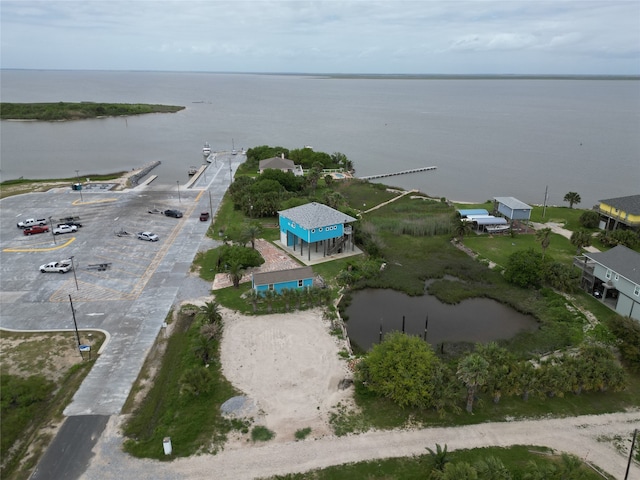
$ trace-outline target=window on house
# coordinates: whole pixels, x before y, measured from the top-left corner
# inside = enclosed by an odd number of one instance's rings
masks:
[[[606,277],[607,279],[611,279],[612,274],[611,270],[607,270],[606,273]]]
[[[616,273],[615,276],[615,281],[618,281],[619,279],[619,274]]]
[[[269,284],[268,289],[271,291],[275,290],[274,289],[274,284]]]
[[[636,285],[634,291],[634,295],[636,296],[640,296],[640,285]]]
[[[303,280],[298,280],[298,287],[303,287]]]

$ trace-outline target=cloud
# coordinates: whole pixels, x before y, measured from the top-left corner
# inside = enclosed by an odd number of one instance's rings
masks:
[[[547,1],[512,0],[428,1],[406,0],[360,1],[243,0],[239,1],[107,0],[2,0],[0,61],[3,68],[160,69],[172,68],[202,70],[203,65],[216,65],[215,71],[270,71],[275,68],[298,72],[331,72],[348,70],[353,73],[436,73],[461,72],[480,64],[484,72],[526,70],[532,73],[569,73],[549,71],[565,65],[580,69],[576,73],[640,73],[640,3],[633,1],[600,0],[586,1],[565,0]]]

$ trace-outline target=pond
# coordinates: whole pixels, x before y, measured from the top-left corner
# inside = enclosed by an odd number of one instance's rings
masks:
[[[491,341],[510,338],[521,332],[532,331],[538,329],[538,323],[532,316],[524,315],[493,300],[481,298],[465,300],[455,305],[444,304],[431,295],[412,297],[398,291],[382,289],[367,289],[353,292],[351,304],[346,309],[347,321],[345,322],[350,340],[364,350],[369,350],[372,345],[379,342],[381,327],[383,335],[391,331],[403,331],[403,317],[405,333],[424,337],[428,317],[428,325],[426,339],[435,349],[440,342],[462,342],[483,343]]]

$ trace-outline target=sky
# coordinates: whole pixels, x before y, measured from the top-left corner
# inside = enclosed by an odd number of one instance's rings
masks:
[[[206,1],[120,0],[0,0],[0,67],[8,69],[134,70],[227,72],[382,74],[505,74],[640,75],[640,1],[587,0],[519,1],[463,0],[306,1],[300,0]]]

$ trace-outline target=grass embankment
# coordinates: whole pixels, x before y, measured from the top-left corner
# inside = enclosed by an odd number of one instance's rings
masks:
[[[53,188],[68,187],[77,182],[77,176],[64,179],[24,179],[22,178],[4,181],[0,183],[0,198],[29,193],[38,193],[47,191]],[[107,182],[111,180],[115,180],[120,178],[128,172],[120,172],[116,173],[99,175],[96,174],[82,175],[96,182]]]
[[[62,413],[93,365],[96,356],[82,358],[78,351],[75,334],[71,332],[48,334],[39,333],[35,334],[0,331],[3,354],[0,358],[1,378],[0,396],[1,464],[0,477],[4,479],[27,479],[53,437],[52,429],[63,420]],[[103,333],[92,331],[92,350],[97,351],[104,340]],[[86,337],[83,343],[90,343]],[[89,332],[81,332],[84,337]]]
[[[132,104],[84,102],[76,103],[66,102],[44,103],[12,103],[2,102],[0,106],[0,119],[5,120],[35,120],[46,121],[75,120],[113,116],[127,116],[154,113],[173,113],[184,109],[184,106],[176,106],[153,104]]]
[[[573,457],[561,457],[553,454],[545,447],[527,446],[514,446],[507,448],[492,447],[446,452],[440,459],[444,458],[445,463],[457,464],[466,463],[474,467],[492,457],[498,459],[511,476],[501,476],[494,464],[487,475],[482,477],[464,476],[461,471],[443,478],[522,478],[525,472],[531,473],[531,478],[579,478],[583,480],[599,480],[612,477],[600,475]],[[425,453],[424,455],[408,457],[381,459],[334,466],[303,473],[270,477],[271,480],[350,480],[356,478],[396,480],[406,480],[432,478],[431,474],[436,468],[436,455]],[[551,476],[553,471],[567,476]],[[429,446],[433,451],[437,452],[436,446]]]
[[[123,412],[134,412],[123,431],[128,438],[123,449],[135,456],[168,460],[177,457],[189,456],[197,452],[210,453],[217,451],[223,445],[227,433],[233,428],[242,429],[247,428],[245,424],[224,419],[220,413],[220,405],[237,393],[222,374],[219,359],[219,340],[203,345],[199,322],[193,318],[195,309],[184,308],[178,315],[178,319],[171,336],[166,339],[160,338],[154,348],[162,348],[160,367],[155,376],[153,371],[157,366],[154,351],[149,355]],[[141,383],[151,380],[152,384],[141,403],[136,406],[132,398],[138,394]],[[163,438],[169,436],[172,441],[172,456],[165,456],[163,450]]]

